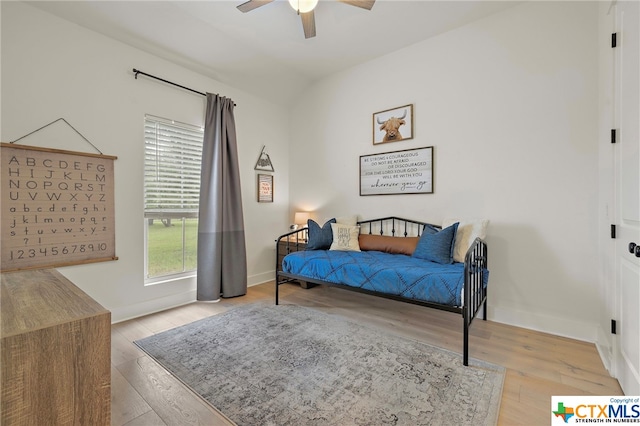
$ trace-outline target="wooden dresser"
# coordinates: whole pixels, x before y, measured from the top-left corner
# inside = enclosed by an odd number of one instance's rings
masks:
[[[110,362],[111,340],[111,314],[57,271],[50,269],[4,273],[1,277],[0,308],[1,363],[0,368],[0,422],[3,426],[20,425],[109,425],[111,416]]]

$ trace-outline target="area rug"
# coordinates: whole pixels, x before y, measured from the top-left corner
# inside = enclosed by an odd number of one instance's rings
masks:
[[[504,368],[472,359],[468,367],[462,366],[462,355],[360,325],[338,316],[295,305],[250,304],[136,341],[137,345],[185,384],[238,425],[464,425],[494,425],[497,419],[504,378]]]

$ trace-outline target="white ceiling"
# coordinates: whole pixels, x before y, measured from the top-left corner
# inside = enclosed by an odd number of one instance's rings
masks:
[[[311,83],[328,75],[386,54],[500,11],[515,4],[511,1],[480,1],[378,0],[371,11],[330,0],[321,0],[315,11],[317,37],[304,39],[300,18],[285,0],[279,0],[243,14],[235,8],[245,0],[173,1],[35,1],[30,4],[65,19],[184,66],[221,82],[286,106]],[[161,77],[162,70],[141,70]],[[194,88],[204,92],[208,88]]]

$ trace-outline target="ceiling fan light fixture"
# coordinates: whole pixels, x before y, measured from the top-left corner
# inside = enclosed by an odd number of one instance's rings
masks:
[[[318,0],[288,0],[289,3],[294,10],[298,13],[307,13],[311,11],[317,6]]]

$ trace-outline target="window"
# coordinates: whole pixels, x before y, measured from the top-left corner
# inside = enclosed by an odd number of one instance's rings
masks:
[[[197,238],[200,173],[203,138],[203,130],[199,127],[147,115],[145,120],[144,210],[146,251],[145,262],[145,274],[147,279],[192,273],[197,267]]]

